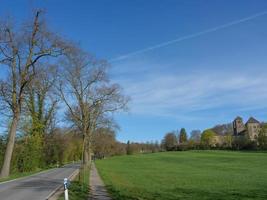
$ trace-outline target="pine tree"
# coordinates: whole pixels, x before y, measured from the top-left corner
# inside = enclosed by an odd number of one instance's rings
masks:
[[[131,147],[129,139],[127,142],[126,153],[127,155],[131,155],[132,154]]]
[[[182,128],[180,131],[179,139],[179,143],[181,144],[187,142],[187,134],[185,128]]]

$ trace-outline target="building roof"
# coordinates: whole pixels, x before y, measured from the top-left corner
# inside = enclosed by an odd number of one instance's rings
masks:
[[[243,119],[239,116],[238,116],[233,120],[241,120]]]
[[[252,117],[250,117],[246,123],[246,124],[251,123],[261,123],[259,121]]]

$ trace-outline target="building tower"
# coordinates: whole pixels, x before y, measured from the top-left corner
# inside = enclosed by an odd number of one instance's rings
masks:
[[[246,124],[245,123],[247,131],[247,132],[250,139],[251,140],[255,140],[257,138],[260,131],[260,122],[255,119],[256,118],[250,117]]]
[[[233,122],[233,127],[235,137],[236,136],[238,135],[245,130],[245,127],[243,123],[243,119],[242,118],[238,116],[238,118],[237,116]]]

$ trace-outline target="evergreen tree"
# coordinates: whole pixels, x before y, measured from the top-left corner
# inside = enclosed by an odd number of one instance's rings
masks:
[[[179,141],[180,144],[183,143],[187,142],[187,133],[185,129],[186,128],[183,128],[180,130]]]
[[[128,139],[127,143],[126,152],[127,155],[131,155],[132,153],[130,142]]]

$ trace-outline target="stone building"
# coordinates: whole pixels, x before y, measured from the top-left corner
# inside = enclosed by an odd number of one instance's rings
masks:
[[[238,118],[237,116],[233,122],[234,137],[235,136],[243,136],[247,135],[250,140],[255,140],[257,137],[259,133],[261,128],[260,126],[260,122],[255,119],[256,118],[250,117],[248,120],[244,125],[243,120],[242,118],[238,116]]]
[[[234,135],[237,136],[242,134],[242,136],[245,130],[245,126],[243,122],[243,119],[242,118],[238,116],[238,117],[235,118],[233,122],[233,127]]]

